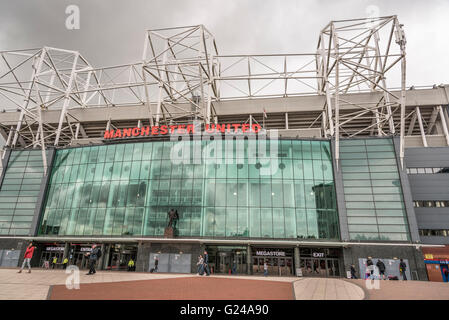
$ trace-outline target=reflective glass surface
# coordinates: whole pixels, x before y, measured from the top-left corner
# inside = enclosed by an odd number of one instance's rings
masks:
[[[27,150],[25,151],[13,150],[10,155],[3,182],[0,188],[0,235],[29,235],[37,200],[41,185],[44,172],[41,150]]]
[[[392,139],[388,138],[380,139],[364,139],[340,140],[340,157],[344,188],[345,202],[347,211],[350,240],[380,240],[403,241],[409,240],[409,233],[399,173]]]
[[[261,155],[262,149],[252,150],[247,140],[164,142],[142,142],[85,147],[57,150],[39,232],[43,234],[90,236],[95,235],[123,235],[162,236],[168,221],[167,213],[170,208],[178,209],[180,216],[177,226],[179,236],[196,237],[214,237],[339,239],[339,231],[330,147],[329,141],[274,140],[264,142],[271,151],[277,143],[277,152],[267,152],[267,161],[254,162],[254,154]],[[179,148],[190,149],[189,154],[182,152],[184,161],[179,161]],[[190,148],[199,145],[199,149]]]

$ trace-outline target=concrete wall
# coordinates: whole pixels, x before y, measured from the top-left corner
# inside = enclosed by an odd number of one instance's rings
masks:
[[[343,249],[345,271],[349,271],[351,264],[354,264],[357,271],[357,275],[360,279],[360,273],[358,259],[368,257],[386,259],[408,259],[411,274],[414,281],[414,271],[416,271],[418,275],[418,280],[424,281],[428,280],[425,264],[424,264],[422,252],[414,247],[396,246],[366,246],[368,245],[358,246],[356,245]]]
[[[187,254],[191,254],[191,273],[197,273],[197,268],[196,264],[198,260],[198,256],[202,253],[203,247],[198,244],[191,244],[187,243],[179,244],[151,243],[147,242],[141,242],[138,246],[137,258],[136,265],[136,272],[148,272],[149,268],[149,263],[150,253],[158,253],[159,251],[162,253],[177,253],[182,252]]]
[[[1,239],[0,242],[0,250],[16,250],[20,251],[18,266],[21,266],[26,248],[28,246],[29,242],[24,240],[14,239]],[[36,250],[31,261],[31,265],[33,266],[33,263],[38,264],[39,257],[38,259],[36,252]]]
[[[449,174],[410,174],[408,176],[413,200],[449,200]],[[405,150],[405,163],[408,168],[418,167],[449,167],[449,147],[437,148],[411,148]],[[449,208],[414,208],[418,224],[418,229],[449,229]],[[437,244],[449,244],[449,237],[421,237],[422,243]]]

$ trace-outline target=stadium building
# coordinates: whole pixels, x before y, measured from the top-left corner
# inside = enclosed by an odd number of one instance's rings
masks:
[[[363,277],[367,257],[383,259],[391,276],[399,275],[399,258],[407,263],[407,279],[445,280],[441,271],[447,267],[449,236],[449,143],[448,122],[449,86],[406,87],[406,40],[404,31],[396,16],[332,21],[320,31],[315,52],[296,54],[220,55],[212,34],[203,25],[146,31],[142,62],[100,68],[92,67],[79,52],[48,47],[0,52],[0,133],[4,140],[0,186],[0,266],[20,265],[26,245],[32,240],[38,247],[31,263],[38,268],[57,256],[59,264],[66,256],[75,266],[86,267],[85,254],[93,243],[101,244],[103,252],[97,267],[107,270],[125,269],[130,258],[136,259],[136,271],[149,272],[159,258],[158,272],[196,273],[198,255],[207,249],[213,273],[261,274],[266,260],[271,275],[289,275],[345,277],[352,263]],[[179,213],[174,235],[169,237],[165,232],[168,221],[167,212],[173,208]]]

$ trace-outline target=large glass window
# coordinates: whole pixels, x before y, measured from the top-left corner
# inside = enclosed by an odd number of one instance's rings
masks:
[[[30,230],[41,185],[44,172],[41,150],[13,150],[10,155],[8,164],[0,190],[0,235],[30,235]],[[60,220],[62,210],[44,210],[43,212],[51,219],[57,222],[47,230],[49,234],[58,233],[60,226]],[[55,178],[62,182],[64,177],[68,182],[71,175],[70,171],[72,166],[67,167],[64,166],[55,168],[57,173]],[[64,189],[64,196],[62,201],[59,196],[59,188],[54,194],[58,194],[49,199],[55,208],[63,209],[66,191]],[[63,152],[60,157],[67,157]],[[74,161],[71,159],[66,159],[66,161]]]
[[[369,139],[341,140],[340,156],[343,179],[345,200],[348,218],[348,226],[351,240],[380,240],[405,241],[409,239],[408,226],[395,154],[392,138],[383,138],[381,139]]]
[[[333,176],[333,171],[329,141],[275,140],[261,144],[254,150],[248,147],[248,141],[230,140],[223,142],[213,140],[199,144],[203,157],[199,163],[175,163],[169,159],[174,142],[143,142],[75,148],[58,150],[49,185],[44,212],[39,230],[40,234],[75,235],[162,236],[167,222],[167,211],[171,208],[177,209],[180,215],[178,226],[179,236],[227,237],[294,239],[299,238],[324,239],[339,239],[339,232]],[[269,149],[261,150],[260,145],[279,148],[277,152],[271,153]],[[246,153],[236,152],[236,144],[241,144]],[[256,161],[250,161],[256,155],[267,155]],[[192,147],[194,142],[180,142],[186,147]],[[220,151],[226,151],[225,155],[220,155]],[[190,154],[195,155],[192,148]]]

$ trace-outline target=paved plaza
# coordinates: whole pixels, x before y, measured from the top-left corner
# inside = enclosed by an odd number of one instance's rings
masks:
[[[64,299],[71,300],[86,299],[90,300],[113,299],[125,300],[129,299],[206,300],[211,299],[250,300],[351,300],[414,299],[418,300],[429,299],[438,299],[449,300],[449,284],[445,283],[418,281],[380,281],[379,289],[367,289],[365,281],[330,278],[261,277],[253,276],[212,275],[208,277],[189,274],[175,274],[120,272],[100,271],[91,276],[85,275],[85,270],[81,270],[79,277],[80,288],[70,290],[66,288],[66,282],[68,275],[62,270],[50,270],[34,269],[30,274],[25,271],[19,275],[16,269],[0,269],[0,300],[43,300],[47,299],[56,300]]]

